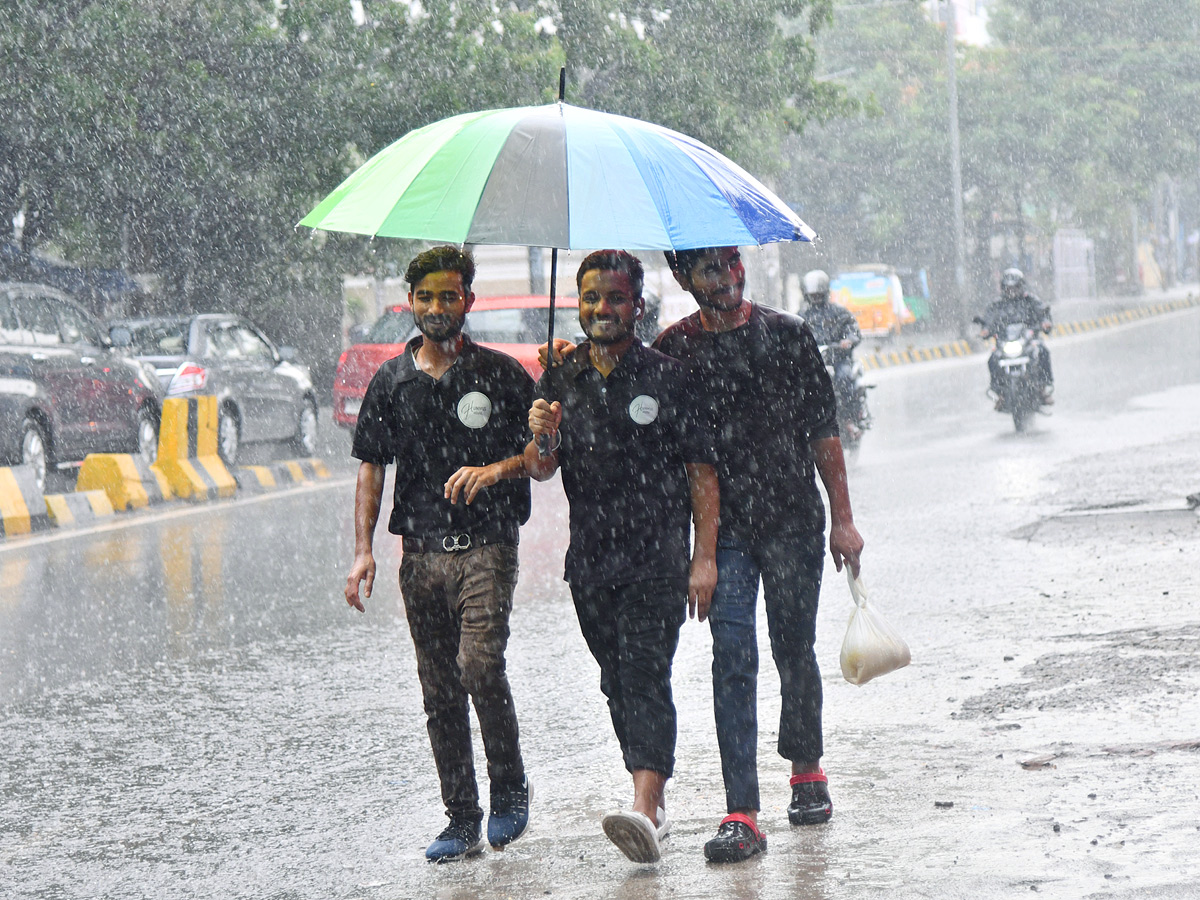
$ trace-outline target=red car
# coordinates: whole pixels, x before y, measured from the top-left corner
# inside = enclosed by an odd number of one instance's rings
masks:
[[[478,297],[467,316],[464,331],[482,345],[505,353],[517,359],[536,381],[542,371],[537,358],[537,348],[547,340],[549,298],[545,296],[507,296],[503,297]],[[333,390],[333,416],[337,424],[351,429],[356,425],[359,408],[371,378],[382,363],[403,352],[406,342],[418,334],[409,304],[403,303],[393,307],[375,322],[362,342],[354,345],[342,353],[338,361]],[[572,297],[556,297],[555,335],[577,343],[583,339],[578,320],[578,300]]]

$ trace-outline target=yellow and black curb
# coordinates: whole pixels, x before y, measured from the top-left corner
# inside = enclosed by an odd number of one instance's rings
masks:
[[[165,475],[172,496],[197,501],[233,497],[238,486],[217,453],[218,406],[215,395],[190,398],[169,398],[163,402],[157,457],[153,467]]]
[[[982,352],[990,352],[990,345],[963,340],[957,340],[927,347],[918,348],[910,347],[903,350],[862,354],[859,358],[865,370],[875,370],[908,364],[973,355]],[[1200,297],[1190,295],[1186,298],[1132,308],[1091,319],[1055,324],[1051,330],[1051,336],[1062,336],[1087,333],[1101,329],[1119,326],[1150,317],[1200,306]]]
[[[88,454],[80,468],[74,493],[43,495],[30,466],[0,468],[0,538],[58,527],[76,527],[93,523],[116,512],[138,509],[176,499],[199,501],[231,498],[240,493],[254,495],[331,478],[323,461],[317,458],[287,460],[260,466],[245,466],[231,473],[217,454],[217,405],[215,396],[168,399],[163,404],[157,459],[152,465],[134,454]]]
[[[148,464],[139,456],[128,454],[89,454],[84,461],[77,478],[76,491],[102,490],[106,493],[115,510],[125,510],[142,508],[168,500],[172,496],[169,483],[165,474]]]
[[[45,503],[51,519],[56,527],[65,528],[98,523],[101,519],[114,515],[114,508],[106,492],[102,490],[87,490],[71,493],[45,495]]]
[[[38,487],[36,475],[31,465],[0,468],[0,538],[26,534],[49,529],[52,525],[41,488]]]
[[[262,465],[242,466],[234,473],[239,489],[252,494],[259,494],[279,490],[289,485],[302,484],[329,478],[330,474],[322,460],[315,458],[307,458]]]

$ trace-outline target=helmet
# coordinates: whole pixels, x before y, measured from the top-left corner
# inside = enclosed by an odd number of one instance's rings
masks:
[[[824,270],[817,269],[807,272],[802,278],[802,292],[805,298],[809,303],[816,302],[825,302],[828,298],[830,290],[830,278]]]
[[[1025,293],[1025,279],[1023,273],[1018,268],[1008,268],[1002,274],[1000,281],[1001,292],[1006,296],[1019,296]]]

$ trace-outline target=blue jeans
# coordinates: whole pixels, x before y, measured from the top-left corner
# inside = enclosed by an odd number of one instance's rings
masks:
[[[781,535],[744,543],[719,541],[717,553],[718,581],[709,615],[713,644],[713,684],[716,725],[728,811],[760,808],[756,758],[758,646],[755,618],[760,577],[763,585],[772,654],[780,676],[782,701],[777,752],[787,760],[809,763],[819,760],[823,753],[821,718],[822,691],[815,651],[815,625],[824,557],[824,535]]]

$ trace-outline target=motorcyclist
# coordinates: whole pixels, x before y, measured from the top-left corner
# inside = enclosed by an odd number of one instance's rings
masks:
[[[844,410],[850,423],[857,423],[861,414],[853,376],[853,348],[861,342],[861,333],[855,317],[845,308],[830,301],[830,277],[825,271],[817,269],[806,273],[802,280],[802,292],[808,307],[804,317],[818,343],[829,347],[834,370],[834,386],[838,405]]]
[[[1008,268],[1002,273],[1000,281],[1001,297],[989,305],[983,314],[981,337],[986,338],[1003,333],[1006,325],[1022,323],[1036,332],[1049,332],[1051,325],[1050,309],[1034,294],[1028,290],[1023,272],[1016,268]],[[1049,351],[1038,335],[1033,342],[1036,370],[1040,373],[1042,394],[1041,401],[1044,405],[1052,405],[1053,379]],[[997,350],[990,355],[988,362],[992,390],[997,396],[996,409],[1003,410],[1002,374],[999,355]]]

